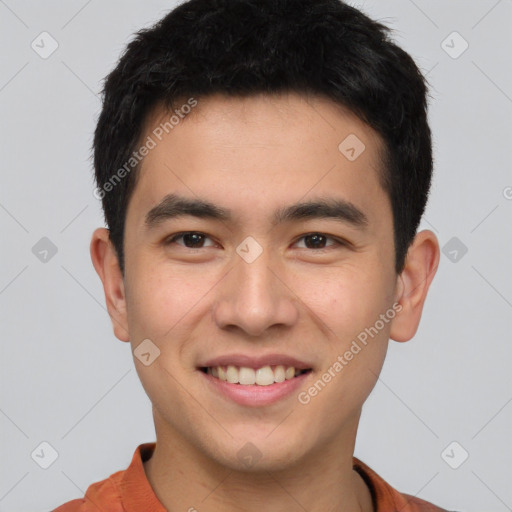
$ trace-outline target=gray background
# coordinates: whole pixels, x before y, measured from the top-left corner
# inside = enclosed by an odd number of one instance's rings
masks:
[[[0,200],[1,255],[0,278],[1,393],[0,400],[0,511],[46,511],[83,494],[88,485],[128,466],[137,444],[155,440],[149,401],[139,382],[128,345],[113,337],[100,282],[89,259],[89,240],[94,228],[103,224],[99,203],[94,197],[89,146],[99,109],[100,80],[110,71],[134,31],[153,23],[175,4],[170,1],[0,1],[0,40],[1,46],[0,109],[2,154]],[[510,60],[512,40],[512,0],[455,1],[373,1],[357,2],[364,11],[394,28],[396,41],[413,56],[432,84],[430,116],[434,138],[435,175],[431,199],[421,227],[434,230],[445,250],[428,298],[419,330],[414,340],[400,345],[392,341],[381,378],[365,406],[355,453],[398,489],[453,509],[470,512],[512,510],[512,390],[511,373],[512,283],[510,277],[512,254],[512,174],[510,170],[512,83]],[[30,45],[46,30],[60,45],[54,53],[44,60]],[[52,452],[39,445],[45,441],[58,452],[58,459],[47,469],[41,468]],[[57,254],[44,253],[45,236],[57,247]],[[463,457],[465,449],[470,457],[456,469]],[[456,31],[470,46],[456,58],[465,44]],[[43,48],[52,48],[47,38]]]

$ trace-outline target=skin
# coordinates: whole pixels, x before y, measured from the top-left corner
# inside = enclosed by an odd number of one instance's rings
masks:
[[[106,302],[116,337],[136,348],[143,339],[150,339],[162,353],[147,367],[134,357],[135,367],[153,407],[157,444],[153,457],[143,465],[147,476],[159,500],[169,510],[229,511],[335,511],[373,510],[368,487],[351,467],[361,407],[375,385],[386,355],[389,338],[401,342],[411,339],[418,328],[424,303],[439,261],[439,243],[431,230],[419,231],[410,247],[403,273],[394,273],[393,221],[390,202],[379,181],[381,140],[377,133],[347,111],[324,98],[307,98],[291,93],[272,97],[263,95],[243,99],[217,95],[198,101],[198,106],[150,151],[143,161],[137,185],[128,206],[125,233],[125,277],[120,271],[116,254],[105,228],[95,230],[91,244],[92,261],[103,283]],[[241,406],[214,392],[196,366],[206,358],[234,352],[253,354],[285,353],[307,362],[314,368],[299,391],[307,390],[350,346],[357,335],[398,302],[402,309],[306,406],[298,401],[296,393],[266,407]],[[269,217],[277,207],[322,196],[347,199],[365,213],[369,221],[365,231],[332,219],[300,220],[272,227]],[[170,193],[207,200],[234,211],[234,222],[184,217],[165,221],[149,231],[143,222],[148,211]],[[355,161],[349,161],[337,147],[350,134],[355,134],[367,147]],[[246,263],[235,250],[248,235],[256,239],[264,251],[254,262]],[[183,238],[165,246],[169,236],[182,231],[198,231],[208,236],[193,250]],[[248,441],[256,446],[262,457],[248,469],[236,455]],[[169,115],[157,107],[146,120],[144,138]],[[328,235],[322,253],[305,236],[311,232]],[[349,245],[336,245],[335,239],[346,240]]]

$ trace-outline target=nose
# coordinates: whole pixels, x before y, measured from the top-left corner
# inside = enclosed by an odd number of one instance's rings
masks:
[[[234,265],[221,282],[218,288],[218,296],[213,309],[214,320],[219,328],[226,329],[238,328],[251,336],[260,336],[271,327],[278,326],[282,328],[292,326],[297,320],[299,315],[297,298],[293,292],[286,276],[283,268],[270,260],[269,250],[265,250],[258,258],[250,263],[237,256]]]

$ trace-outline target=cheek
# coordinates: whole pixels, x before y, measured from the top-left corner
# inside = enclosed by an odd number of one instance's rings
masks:
[[[137,271],[132,273],[127,303],[130,331],[144,337],[153,338],[162,342],[169,336],[176,338],[179,332],[193,321],[194,313],[201,310],[201,299],[205,299],[208,293],[218,280],[211,271],[198,269],[192,272],[184,266],[168,266],[151,262],[140,262]]]
[[[326,286],[324,295],[318,295],[316,304],[311,307],[326,327],[325,355],[322,367],[318,373],[317,378],[306,392],[305,401],[310,400],[314,417],[323,418],[329,426],[327,434],[335,435],[340,423],[344,422],[347,417],[354,417],[373,389],[380,373],[387,351],[391,319],[382,322],[380,315],[386,313],[388,307],[385,286],[374,277],[365,279],[358,276]]]
[[[305,283],[300,292],[303,297],[307,297],[306,304],[320,320],[319,324],[326,334],[325,357],[323,372],[329,373],[334,384],[329,386],[335,403],[340,400],[348,407],[357,406],[366,398],[375,384],[386,355],[392,316],[381,319],[381,315],[385,315],[389,308],[389,287],[386,271],[376,262],[372,265],[360,267],[355,266],[332,269],[330,276],[311,276]]]
[[[385,271],[376,263],[362,266],[349,265],[309,272],[306,276],[298,273],[293,277],[294,289],[301,301],[308,306],[323,323],[325,327],[330,333],[331,338],[335,333],[339,340],[336,344],[355,336],[363,329],[375,323],[388,306],[389,292],[389,286],[385,280]]]

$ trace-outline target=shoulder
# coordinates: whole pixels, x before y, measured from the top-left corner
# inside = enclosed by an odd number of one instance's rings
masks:
[[[83,498],[75,499],[65,503],[56,508],[51,512],[96,512],[105,508],[112,512],[123,512],[120,494],[118,488],[117,483],[126,471],[122,470],[115,473],[103,480],[92,484],[88,487],[86,492]]]
[[[379,512],[387,512],[391,510],[399,510],[402,512],[451,512],[434,504],[421,499],[415,496],[399,492],[390,485],[378,474],[370,467],[360,460],[354,457],[353,460],[353,467],[361,476],[370,490],[374,507]]]
[[[95,512],[107,510],[111,512],[124,512],[123,504],[129,504],[132,509],[141,509],[140,504],[147,508],[148,504],[152,505],[154,510],[159,509],[165,511],[159,502],[146,478],[143,465],[144,461],[150,458],[157,443],[152,442],[140,444],[135,450],[130,463],[127,468],[113,473],[107,478],[92,484],[88,487],[84,497],[70,501],[53,510],[52,512]]]

